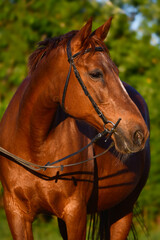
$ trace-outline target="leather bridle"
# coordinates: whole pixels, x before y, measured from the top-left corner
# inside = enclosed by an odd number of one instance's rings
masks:
[[[70,64],[69,70],[65,84],[62,99],[62,107],[65,112],[65,105],[64,107],[65,101],[65,99],[68,85],[70,77],[72,66],[75,75],[85,94],[87,96],[98,115],[102,120],[104,124],[104,129],[106,129],[105,125],[109,123],[113,125],[112,129],[112,131],[116,124],[116,127],[119,123],[121,119],[119,118],[117,122],[115,124],[107,119],[99,108],[98,106],[88,91],[87,88],[84,83],[78,71],[74,62],[74,59],[78,57],[82,53],[81,51],[73,55],[72,56],[71,47],[71,38],[67,43],[67,53],[68,61]],[[100,47],[95,47],[95,49],[94,50],[97,52],[101,52],[105,50],[103,48],[99,46]],[[92,50],[90,47],[83,52],[84,55]],[[107,128],[107,133],[110,132]]]

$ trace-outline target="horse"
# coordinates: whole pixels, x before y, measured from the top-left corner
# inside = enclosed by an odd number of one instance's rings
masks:
[[[117,68],[110,58],[108,50],[104,42],[111,24],[111,18],[93,32],[91,19],[78,31],[73,31],[61,36],[43,41],[30,57],[29,61],[30,73],[19,87],[12,99],[0,123],[0,146],[15,155],[39,166],[45,165],[45,175],[42,168],[38,173],[21,164],[17,164],[3,153],[0,154],[0,178],[4,191],[4,207],[13,239],[33,239],[32,223],[38,213],[47,213],[57,216],[62,237],[69,240],[81,240],[86,239],[86,231],[87,213],[101,212],[100,231],[101,239],[106,238],[113,240],[124,240],[128,234],[131,223],[133,206],[146,181],[149,169],[148,144],[149,130],[147,108],[141,96],[120,81]],[[89,143],[96,130],[104,133],[100,139],[90,147],[69,158],[64,160],[64,167],[59,169],[48,167],[46,163],[55,162],[59,159],[76,151]],[[97,155],[108,146],[110,140],[114,143],[115,147],[96,159],[93,155]],[[105,210],[109,211],[107,225],[102,223],[105,215]],[[78,164],[79,160],[89,159],[93,160]],[[125,161],[120,161],[120,155],[125,157]],[[109,141],[106,137],[107,133],[112,137]],[[104,231],[109,225],[109,234]],[[116,150],[119,154],[115,154]]]

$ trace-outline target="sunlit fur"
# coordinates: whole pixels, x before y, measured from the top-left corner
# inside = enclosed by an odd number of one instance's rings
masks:
[[[108,52],[103,42],[109,30],[111,22],[111,18],[92,33],[92,20],[88,21],[82,29],[68,33],[68,34],[41,42],[29,59],[29,74],[16,91],[0,123],[0,146],[12,153],[30,162],[42,165],[55,161],[80,149],[89,143],[92,138],[100,131],[104,131],[104,124],[85,95],[72,71],[70,77],[65,102],[65,114],[62,109],[62,98],[65,82],[69,69],[69,64],[67,59],[66,46],[68,39],[72,38],[71,43],[72,54],[82,51],[75,63],[89,91],[105,116],[114,123],[121,117],[122,118],[116,129],[117,135],[112,135],[116,150],[112,149],[96,159],[80,165],[65,167],[62,172],[60,168],[35,172],[12,161],[2,154],[0,156],[0,177],[4,191],[4,206],[9,226],[14,240],[33,240],[32,224],[38,213],[44,213],[55,215],[58,219],[60,231],[64,240],[86,240],[87,214],[92,214],[93,224],[92,239],[96,238],[96,232],[101,240],[126,240],[132,224],[132,215],[134,205],[147,180],[150,166],[149,139],[149,116],[146,104],[142,97],[131,87],[127,84],[121,83],[118,77],[118,69],[109,57]],[[105,142],[105,137],[81,153],[62,162],[67,165],[85,160],[103,152],[108,146],[109,142]],[[103,70],[103,82],[91,80],[86,69],[92,66]],[[140,145],[134,138],[136,131],[141,131],[142,137]],[[101,45],[104,49],[103,53],[93,52],[96,45]],[[97,223],[95,216],[98,212],[100,219],[100,226],[97,232],[95,230]],[[84,50],[89,47],[93,48],[89,54],[83,54]],[[106,60],[103,66],[102,54],[104,54]],[[111,128],[111,124],[107,124],[107,129]],[[127,150],[124,143],[128,143]],[[127,154],[129,149],[132,154]]]

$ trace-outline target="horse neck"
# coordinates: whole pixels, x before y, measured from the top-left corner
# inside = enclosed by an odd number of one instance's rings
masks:
[[[20,104],[20,108],[18,118],[18,129],[26,136],[29,143],[35,149],[39,148],[44,142],[46,140],[49,133],[52,128],[52,124],[54,120],[54,118],[58,105],[58,103],[56,95],[57,91],[51,84],[47,76],[46,76],[40,72],[38,74],[34,74],[29,78],[27,87],[25,88],[23,96]]]

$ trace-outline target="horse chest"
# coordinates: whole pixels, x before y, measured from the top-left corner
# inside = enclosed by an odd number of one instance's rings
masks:
[[[120,161],[119,159],[110,153],[109,152],[108,157],[105,157],[105,162],[104,159],[100,159],[100,161],[98,161],[98,207],[99,211],[104,210],[108,208],[110,208],[118,204],[126,198],[127,198],[130,193],[134,190],[138,183],[142,173],[143,167],[143,161],[137,161],[135,156],[128,156],[124,162]]]

